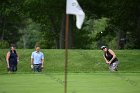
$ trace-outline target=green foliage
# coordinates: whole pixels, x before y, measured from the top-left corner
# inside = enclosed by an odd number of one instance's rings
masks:
[[[125,49],[131,49],[136,46],[134,42],[136,42],[136,39],[131,37],[132,36],[130,36],[127,41],[125,45]]]
[[[111,49],[117,49],[117,43],[118,42],[116,37],[112,37],[111,39],[113,40],[110,40],[110,42],[109,41],[105,43],[108,44],[109,48],[111,48]],[[109,43],[108,42],[109,42]]]
[[[17,44],[19,48],[32,48],[34,45],[34,43],[39,42],[42,46],[44,48],[60,48],[58,47],[62,44],[59,43],[65,40],[59,41],[61,40],[60,36],[64,36],[65,23],[65,19],[64,21],[65,16],[66,0],[1,0],[0,3],[0,39],[2,40],[6,40],[9,44],[18,42],[18,44]],[[86,20],[84,24],[83,29],[78,32],[77,31],[75,27],[75,26],[71,26],[73,30],[71,33],[74,36],[68,36],[72,38],[71,42],[73,42],[71,48],[79,48],[90,49],[95,48],[97,49],[100,45],[105,44],[114,48],[130,48],[130,49],[139,48],[140,44],[139,45],[140,40],[139,35],[140,37],[140,5],[139,7],[140,0],[85,0],[80,0],[78,1],[81,6],[86,14]],[[35,32],[32,33],[33,30],[30,29],[31,32],[26,32],[27,28],[30,24],[27,22],[27,19],[31,19],[35,24],[40,24],[40,26],[36,26],[41,29],[39,32],[35,31]],[[126,40],[125,41],[121,47],[120,42],[122,38]],[[23,38],[29,38],[24,40],[29,40],[29,42],[23,43]],[[75,25],[75,21],[71,23]],[[31,35],[31,33],[33,37],[33,38],[28,35]],[[36,31],[38,29],[38,28],[35,27]],[[119,30],[116,30],[116,26],[117,28]],[[111,31],[108,30],[109,27]],[[33,34],[33,33],[39,33],[37,34]],[[26,36],[24,33],[25,30]]]
[[[56,34],[54,31],[50,30],[52,28],[50,22],[46,22],[46,24],[42,25],[41,30],[41,38],[39,42],[41,47],[45,49],[45,48],[49,49],[53,48],[51,49],[56,48],[55,45],[55,39],[57,38],[58,40],[58,35],[57,34],[59,33]]]
[[[92,32],[91,37],[93,36],[94,39],[96,37],[98,33],[104,33],[102,32],[106,30],[105,29],[108,25],[108,20],[110,19],[103,17],[100,19],[98,19],[94,21],[93,27],[94,31]]]
[[[10,48],[9,47],[9,43],[7,41],[1,40],[0,41],[0,49]]]
[[[100,19],[91,19],[91,18],[85,22],[85,25],[83,29],[84,30],[88,32],[89,32],[88,36],[91,40],[92,41],[88,42],[90,44],[88,48],[96,49],[100,47],[102,44],[102,43],[106,43],[102,41],[104,40],[108,40],[107,38],[105,39],[104,37],[104,33],[106,33],[105,30],[108,26],[108,20],[110,19],[103,17]]]
[[[2,40],[6,40],[9,44],[10,45],[12,43],[16,43],[19,39],[21,35],[18,31],[18,30],[21,26],[25,26],[24,25],[22,22],[23,20],[21,15],[19,14],[22,14],[22,10],[21,9],[22,5],[22,1],[16,0],[4,0],[6,1],[2,1],[0,4],[0,14],[1,12],[0,18],[1,22],[0,20],[0,36]]]
[[[34,48],[34,47],[36,43],[37,42],[38,42],[42,39],[40,25],[33,22],[29,19],[28,21],[29,23],[27,27],[23,29],[20,30],[21,35],[22,33],[22,38],[20,40],[17,44],[18,48]]]

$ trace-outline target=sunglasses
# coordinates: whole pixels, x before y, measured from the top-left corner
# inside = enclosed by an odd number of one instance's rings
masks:
[[[105,48],[102,48],[103,51]]]

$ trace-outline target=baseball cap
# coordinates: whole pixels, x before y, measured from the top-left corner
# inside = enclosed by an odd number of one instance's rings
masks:
[[[101,46],[101,50],[106,49],[104,48],[108,48],[105,46]]]

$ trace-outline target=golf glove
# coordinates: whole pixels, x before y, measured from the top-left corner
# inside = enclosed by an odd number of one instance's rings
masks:
[[[31,69],[33,69],[33,65],[31,65]]]

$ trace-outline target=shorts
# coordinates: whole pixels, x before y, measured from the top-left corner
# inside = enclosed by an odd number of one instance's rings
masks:
[[[16,72],[17,70],[17,62],[12,62],[14,61],[11,62],[10,60],[9,64],[9,68],[7,70],[11,72]]]
[[[120,61],[117,61],[113,62],[113,63],[109,65],[109,70],[112,71],[117,71],[118,69],[117,70],[119,62]]]
[[[34,64],[33,67],[33,71],[36,72],[41,72],[42,70],[42,66],[41,68],[42,64]]]
[[[16,72],[17,70],[17,65],[12,65],[8,68],[6,69],[11,72]]]

